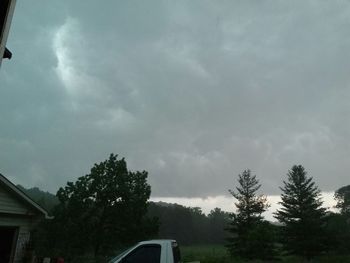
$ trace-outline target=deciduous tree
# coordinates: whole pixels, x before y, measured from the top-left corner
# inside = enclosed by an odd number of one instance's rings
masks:
[[[348,186],[344,186],[335,191],[335,192],[334,196],[337,202],[336,207],[336,208],[340,209],[341,214],[346,215],[350,215],[350,185],[346,185]]]
[[[81,177],[75,182],[68,182],[66,186],[58,190],[57,195],[60,203],[54,211],[55,219],[49,223],[51,237],[56,239],[50,243],[57,248],[61,248],[61,251],[67,255],[75,256],[89,253],[95,256],[112,254],[116,248],[128,245],[138,240],[148,238],[156,233],[158,229],[158,225],[156,219],[150,219],[145,217],[147,211],[148,201],[151,192],[151,188],[147,181],[147,171],[142,171],[132,172],[127,169],[127,165],[125,159],[118,159],[117,155],[111,154],[107,160],[93,166],[89,174]]]

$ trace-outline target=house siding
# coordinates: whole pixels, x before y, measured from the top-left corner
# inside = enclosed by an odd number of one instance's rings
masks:
[[[21,196],[11,189],[4,184],[0,183],[0,227],[13,227],[17,229],[17,233],[15,243],[12,248],[13,252],[13,257],[11,263],[18,263],[22,262],[27,244],[30,239],[30,233],[40,220],[44,219],[45,215],[35,210],[31,205],[27,204],[25,200],[21,199]]]
[[[29,214],[34,214],[34,211],[27,206],[22,202],[17,199],[15,194],[11,194],[8,190],[6,190],[4,186],[0,184],[0,213],[22,214],[24,215]]]

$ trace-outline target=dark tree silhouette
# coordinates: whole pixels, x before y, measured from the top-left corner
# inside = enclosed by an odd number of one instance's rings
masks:
[[[112,255],[116,249],[133,243],[139,240],[149,238],[156,234],[158,227],[157,221],[146,217],[148,201],[152,189],[147,182],[147,172],[129,172],[125,159],[117,159],[117,155],[111,154],[107,160],[93,166],[89,174],[81,177],[75,182],[68,182],[66,186],[58,190],[57,195],[60,203],[55,208],[53,213],[54,219],[47,223],[47,236],[44,242],[50,246],[47,251],[53,246],[57,251],[52,253],[60,253],[72,258],[88,254],[95,257]]]
[[[227,246],[232,255],[238,255],[244,258],[252,259],[253,258],[264,258],[268,253],[263,249],[267,249],[272,253],[268,256],[271,257],[273,253],[270,245],[273,240],[265,235],[260,241],[263,244],[266,242],[266,245],[263,245],[261,250],[257,250],[255,246],[256,237],[259,236],[260,231],[266,232],[266,225],[262,225],[263,219],[262,214],[269,206],[267,202],[266,196],[257,194],[257,192],[261,186],[255,175],[252,177],[250,170],[245,170],[242,174],[238,175],[238,180],[239,186],[235,188],[237,191],[229,190],[233,197],[237,199],[235,205],[238,213],[232,214],[232,219],[227,230],[228,230],[231,236],[228,239],[229,244]]]
[[[228,227],[228,223],[230,218],[229,215],[231,215],[227,212],[222,211],[220,208],[215,208],[208,213],[209,225],[210,242],[216,244],[224,244],[226,239],[227,239],[227,231],[224,230]]]
[[[334,197],[337,202],[335,207],[339,209],[340,213],[329,213],[327,216],[327,222],[326,226],[327,234],[327,245],[328,250],[332,251],[339,254],[349,254],[350,250],[350,243],[348,242],[350,239],[350,185],[342,187],[335,191]]]
[[[313,177],[307,177],[304,167],[300,165],[294,165],[287,175],[288,179],[282,183],[284,183],[284,187],[280,188],[283,192],[281,196],[282,201],[280,203],[282,207],[275,213],[275,217],[282,225],[282,242],[286,251],[291,254],[301,256],[307,259],[310,259],[319,254],[324,250],[325,238],[325,234],[324,230],[325,224],[325,208],[322,208],[322,203],[320,195],[320,191],[313,181]]]
[[[349,215],[350,213],[350,185],[346,185],[348,186],[344,186],[335,191],[335,192],[334,196],[337,202],[336,207],[336,208],[340,209],[341,214],[345,215]]]

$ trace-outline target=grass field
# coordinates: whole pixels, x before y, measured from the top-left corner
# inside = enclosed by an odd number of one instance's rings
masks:
[[[238,263],[249,262],[238,258],[231,258],[228,254],[225,247],[220,245],[197,245],[195,246],[181,246],[182,260],[184,262],[199,261],[202,263]],[[323,256],[308,262],[311,263],[350,263],[350,256],[330,255],[325,255]],[[293,263],[306,262],[299,258],[291,256],[292,257],[283,257],[279,258],[276,262],[287,263]],[[265,261],[249,261],[256,263]]]
[[[216,245],[199,245],[197,246],[181,246],[182,260],[184,262],[199,261],[202,263],[219,263],[238,262],[242,262],[237,259],[235,260],[231,260],[231,259],[227,252],[225,247],[224,246]]]

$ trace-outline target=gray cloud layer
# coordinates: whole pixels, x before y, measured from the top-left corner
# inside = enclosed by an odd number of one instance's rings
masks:
[[[266,193],[276,194],[287,171],[293,164],[302,163],[324,191],[329,191],[348,183],[350,134],[349,80],[350,58],[350,4],[345,1],[279,1],[102,1],[18,1],[8,44],[14,54],[14,60],[4,62],[1,69],[0,108],[0,170],[15,181],[27,185],[36,185],[52,191],[86,173],[94,162],[102,161],[112,152],[125,156],[131,169],[144,169],[149,171],[154,196],[204,196],[225,194],[234,185],[234,177],[244,169],[249,168],[259,176]]]

